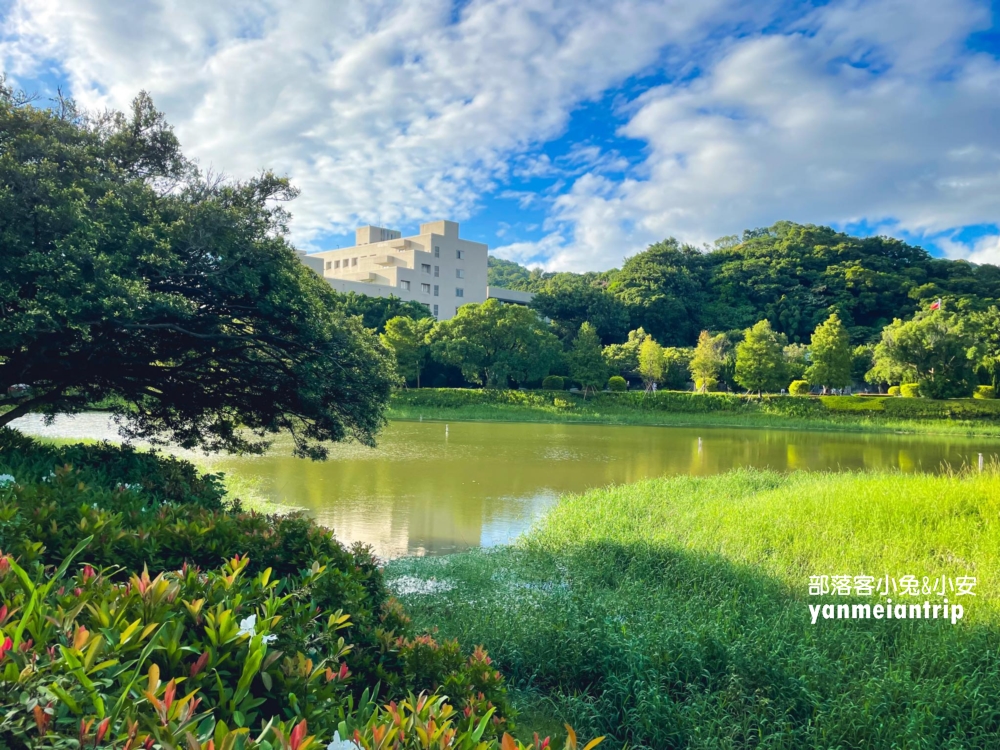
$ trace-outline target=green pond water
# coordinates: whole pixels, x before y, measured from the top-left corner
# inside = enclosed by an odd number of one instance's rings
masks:
[[[784,470],[837,470],[892,469],[903,471],[939,471],[946,466],[975,465],[981,452],[987,462],[1000,454],[1000,443],[994,440],[951,437],[742,429],[503,423],[394,422],[384,431],[375,450],[355,444],[334,445],[329,461],[318,463],[289,457],[289,444],[278,441],[270,455],[246,458],[189,456],[214,470],[233,475],[256,496],[277,503],[304,509],[346,542],[361,541],[371,544],[383,558],[443,553],[510,542],[550,507],[562,493],[668,475],[708,475],[746,466]],[[16,424],[21,430],[44,437],[116,439],[116,433],[103,415],[84,415],[45,425],[37,418],[25,418]]]

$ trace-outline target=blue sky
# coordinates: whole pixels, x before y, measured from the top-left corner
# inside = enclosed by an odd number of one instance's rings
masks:
[[[267,167],[289,176],[303,191],[293,205],[292,241],[308,250],[351,244],[355,225],[378,222],[411,234],[420,222],[447,217],[461,222],[463,236],[485,242],[500,256],[556,270],[601,270],[669,235],[696,245],[783,219],[826,224],[861,234],[886,233],[924,246],[939,255],[1000,264],[1000,41],[993,6],[974,0],[858,0],[806,3],[718,0],[465,0],[220,1],[0,0],[0,64],[15,84],[46,94],[60,86],[88,108],[124,108],[139,89],[147,89],[175,127],[187,151],[205,166],[242,178]]]

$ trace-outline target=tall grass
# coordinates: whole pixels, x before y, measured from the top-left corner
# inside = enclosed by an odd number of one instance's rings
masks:
[[[996,576],[1000,554],[1000,475],[994,470],[981,475],[799,474],[741,471],[715,477],[654,480],[567,497],[516,546],[434,559],[409,559],[393,563],[388,574],[446,578],[455,588],[404,598],[420,625],[433,625],[469,644],[483,643],[522,693],[533,716],[543,710],[589,733],[608,733],[618,747],[917,748],[996,748],[1000,731],[1000,608]],[[810,624],[807,586],[810,574],[978,576],[977,597],[964,597],[966,619],[953,626],[940,621],[834,620]]]

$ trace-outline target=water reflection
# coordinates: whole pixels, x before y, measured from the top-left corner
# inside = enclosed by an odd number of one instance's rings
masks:
[[[455,423],[415,422],[396,422],[385,431],[376,450],[353,444],[333,446],[329,462],[317,463],[288,457],[289,445],[279,443],[270,455],[255,458],[217,457],[208,459],[214,469],[252,479],[262,495],[274,501],[306,509],[344,540],[371,543],[383,557],[417,554],[440,554],[476,546],[503,543],[517,536],[563,493],[658,476],[682,474],[707,475],[747,466],[785,470],[898,469],[904,471],[939,471],[945,462],[953,467],[975,463],[980,451],[989,459],[1000,454],[1000,444],[994,440],[942,437],[711,428],[621,427],[588,425]],[[63,438],[114,438],[115,431],[100,414],[60,419],[48,428],[36,417],[19,420],[16,426],[30,433]]]

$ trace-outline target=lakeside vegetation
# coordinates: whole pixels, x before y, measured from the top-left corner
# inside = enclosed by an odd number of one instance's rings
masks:
[[[1000,436],[1000,400],[939,400],[868,396],[822,396],[810,398],[783,396],[750,397],[734,394],[703,394],[668,391],[582,394],[563,391],[521,391],[490,389],[424,389],[397,390],[391,397],[388,413],[390,419],[421,420],[545,422],[566,422],[678,426],[689,425],[854,431],[936,433],[959,435]]]
[[[516,545],[443,557],[396,560],[388,568],[389,580],[402,576],[436,581],[434,589],[400,597],[417,623],[466,644],[483,643],[506,675],[523,712],[568,720],[577,728],[608,735],[608,747],[663,748],[767,747],[772,748],[989,748],[1000,731],[1000,668],[995,657],[1000,641],[997,572],[1000,561],[1000,474],[994,465],[980,475],[788,474],[743,470],[708,478],[677,477],[603,489],[565,498]],[[977,576],[976,597],[965,596],[965,617],[955,626],[940,621],[850,620],[810,623],[810,575]]]

